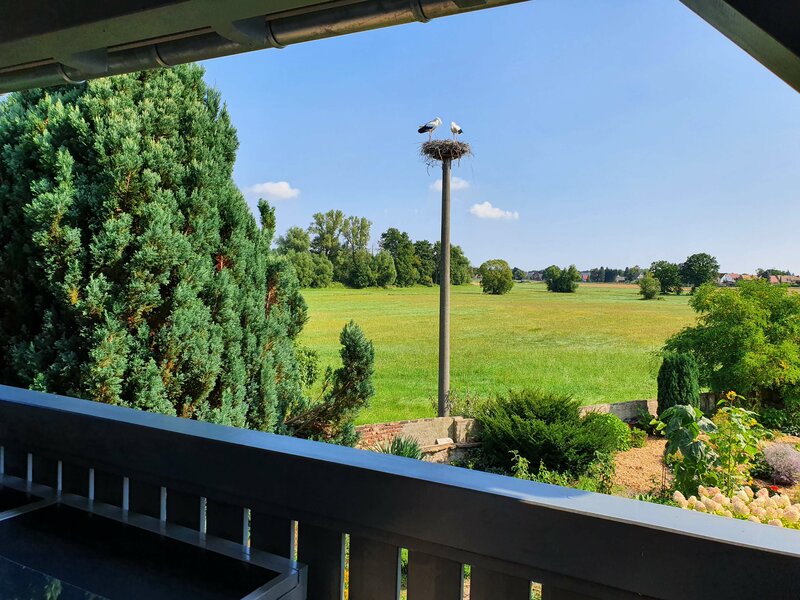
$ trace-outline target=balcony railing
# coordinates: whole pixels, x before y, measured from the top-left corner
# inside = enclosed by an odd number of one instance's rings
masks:
[[[800,598],[800,532],[757,524],[381,454],[143,412],[0,385],[0,466],[7,479],[13,477],[86,498],[100,506],[118,507],[241,545],[243,551],[264,550],[308,565],[307,597],[314,600],[342,599],[345,574],[345,539],[349,536],[349,597],[353,600],[390,600],[400,596],[400,548],[408,549],[408,600],[457,600],[463,596],[463,564],[471,565],[470,598],[474,600],[529,600],[531,581],[541,583],[544,600],[643,598]]]

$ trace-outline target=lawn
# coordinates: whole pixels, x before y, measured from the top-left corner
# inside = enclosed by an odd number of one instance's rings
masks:
[[[458,393],[493,394],[511,388],[530,386],[571,394],[586,404],[622,401],[655,397],[655,379],[659,361],[655,353],[668,336],[695,321],[686,297],[667,296],[655,301],[640,301],[638,286],[583,284],[575,294],[549,294],[542,283],[517,284],[508,295],[485,296],[476,285],[453,287],[451,315],[451,388]],[[417,287],[408,289],[374,289],[356,290],[337,288],[304,291],[310,318],[300,340],[320,353],[322,365],[339,364],[338,334],[346,321],[353,318],[374,342],[376,360],[375,395],[370,406],[359,415],[358,423],[380,422],[434,416],[433,400],[437,394],[438,310],[438,288]]]

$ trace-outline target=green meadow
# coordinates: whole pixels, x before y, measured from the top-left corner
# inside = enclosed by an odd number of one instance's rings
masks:
[[[625,285],[582,284],[574,295],[548,293],[542,283],[516,284],[509,294],[502,296],[484,295],[476,284],[452,288],[451,326],[451,388],[457,393],[492,395],[507,389],[531,386],[570,394],[588,404],[655,397],[659,360],[656,353],[666,338],[696,320],[685,296],[671,296],[652,301],[641,301],[637,286]],[[346,321],[354,319],[375,344],[376,394],[369,407],[359,415],[358,423],[380,422],[434,416],[433,400],[437,394],[438,312],[438,288],[417,287],[402,289],[305,289],[310,318],[300,340],[320,353],[321,366],[339,364],[338,334]]]

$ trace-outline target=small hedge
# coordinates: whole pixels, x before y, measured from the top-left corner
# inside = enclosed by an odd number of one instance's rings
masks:
[[[512,469],[512,452],[516,451],[532,465],[543,465],[546,469],[579,476],[585,474],[596,459],[598,453],[607,455],[630,446],[630,435],[627,425],[612,414],[589,413],[582,417],[580,413],[581,404],[570,396],[547,393],[536,390],[526,390],[510,393],[484,405],[479,412],[480,434],[486,461],[507,471]]]

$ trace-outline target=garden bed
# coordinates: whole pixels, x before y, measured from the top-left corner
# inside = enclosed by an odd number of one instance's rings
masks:
[[[663,455],[666,444],[666,440],[662,437],[656,437],[650,436],[643,448],[633,448],[627,451],[617,453],[615,458],[616,472],[614,481],[619,490],[619,495],[633,497],[639,494],[648,494],[652,492],[657,492],[661,489],[663,477],[670,477],[669,472],[664,470]],[[793,498],[800,498],[800,483],[790,487],[776,486],[779,493],[785,492]],[[774,443],[783,443],[800,444],[800,437],[790,436],[780,436],[773,439]],[[767,487],[774,484],[770,481],[756,479],[753,484],[757,487]]]
[[[645,494],[661,488],[662,484],[662,478],[669,475],[664,473],[664,466],[663,457],[666,441],[663,437],[648,437],[646,444],[641,448],[633,448],[627,451],[617,453],[615,460],[616,469],[614,482],[620,489],[620,495],[633,496],[640,494]]]

